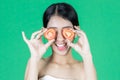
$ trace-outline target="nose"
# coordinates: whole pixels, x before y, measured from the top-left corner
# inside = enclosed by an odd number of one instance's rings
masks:
[[[60,30],[58,31],[56,37],[57,35],[56,39],[57,41],[62,42],[64,41],[64,37],[62,35],[62,31]]]

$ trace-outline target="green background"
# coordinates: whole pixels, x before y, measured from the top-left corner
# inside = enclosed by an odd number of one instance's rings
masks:
[[[98,79],[99,80],[120,80],[120,58],[119,60],[120,54],[120,5],[120,1],[118,0],[69,0],[65,1],[65,0],[60,1],[54,0],[0,0],[0,80],[23,80],[24,78],[24,74],[27,62],[30,56],[30,54],[29,50],[27,46],[24,42],[21,35],[21,31],[25,31],[26,34],[29,39],[31,37],[30,36],[33,32],[38,30],[41,28],[42,24],[42,17],[43,13],[48,6],[53,3],[60,2],[66,2],[72,5],[76,10],[79,16],[79,20],[81,28],[85,31],[88,37],[90,44],[94,62],[97,71]],[[78,58],[77,55],[76,58]]]

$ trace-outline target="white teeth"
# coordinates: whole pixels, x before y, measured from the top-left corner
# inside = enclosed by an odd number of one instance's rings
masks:
[[[62,47],[66,44],[57,44],[58,47]]]

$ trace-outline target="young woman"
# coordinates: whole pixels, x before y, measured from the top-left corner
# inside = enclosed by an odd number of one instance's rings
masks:
[[[44,28],[40,30],[33,33],[30,40],[27,39],[24,32],[22,32],[23,38],[24,40],[27,44],[30,50],[31,55],[27,66],[25,76],[25,80],[97,80],[96,75],[96,70],[95,70],[93,62],[89,44],[86,34],[80,29],[78,21],[78,17],[76,12],[72,6],[66,3],[55,3],[57,4],[53,4],[48,7],[43,16],[43,20]],[[81,62],[74,60],[71,54],[71,48],[74,48],[81,56],[83,60]],[[42,58],[42,57],[46,51],[49,46],[53,47],[52,48],[52,54],[49,58],[45,59]],[[44,44],[43,43],[41,37],[43,35],[48,39],[48,43]],[[78,36],[79,38],[77,43],[73,43],[75,36]]]

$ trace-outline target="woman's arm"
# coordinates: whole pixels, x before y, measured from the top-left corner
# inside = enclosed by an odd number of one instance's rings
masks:
[[[31,56],[28,62],[28,64],[26,70],[25,76],[25,80],[38,80],[38,76],[40,69],[41,67],[42,69],[42,65],[43,66],[41,62],[43,60],[41,59],[44,54],[49,46],[55,41],[53,40],[48,41],[48,43],[44,44],[42,42],[41,36],[44,34],[45,30],[39,30],[41,31],[34,32],[32,35],[30,40],[27,39],[24,32],[22,32],[23,38],[24,40],[27,44],[30,50]]]
[[[88,40],[86,35],[83,31],[79,29],[80,28],[75,26],[76,30],[75,31],[76,33],[79,37],[78,42],[75,44],[69,41],[68,40],[68,45],[75,49],[81,56],[83,60],[84,71],[85,75],[85,80],[97,80],[96,72],[93,62],[91,53]]]
[[[92,56],[90,55],[88,55],[83,58],[83,63],[85,75],[85,80],[97,80],[96,70],[94,66],[93,59],[92,61]],[[90,54],[92,53],[87,53]]]
[[[24,80],[38,80],[39,66],[39,60],[37,60],[34,58],[30,58],[27,65],[26,69],[25,76]]]

